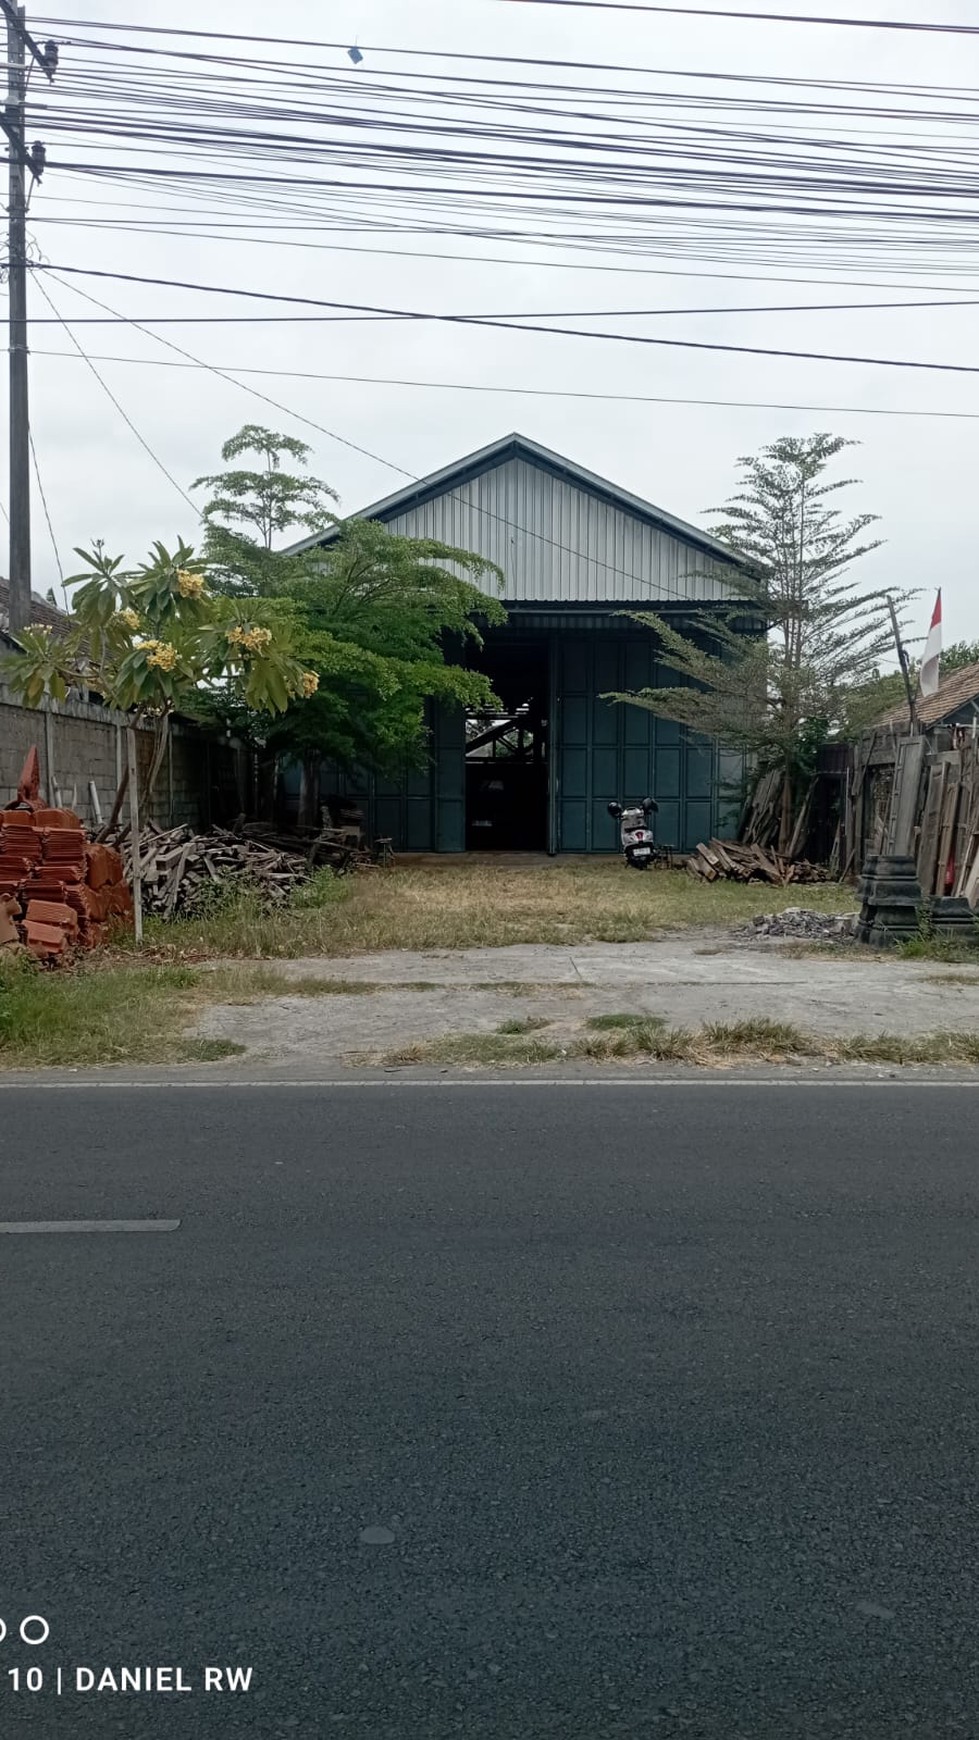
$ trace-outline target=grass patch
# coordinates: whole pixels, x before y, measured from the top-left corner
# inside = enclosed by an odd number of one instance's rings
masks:
[[[411,1045],[382,1059],[387,1064],[434,1064],[467,1066],[522,1065],[559,1061],[615,1062],[644,1060],[685,1063],[705,1067],[722,1067],[733,1062],[749,1063],[810,1062],[914,1065],[979,1065],[979,1034],[948,1031],[906,1036],[885,1033],[838,1038],[806,1033],[787,1023],[762,1020],[708,1024],[698,1029],[666,1028],[660,1019],[652,1018],[628,1025],[595,1030],[592,1021],[559,1044],[516,1035],[455,1035]]]
[[[979,985],[979,974],[971,973],[953,974],[955,973],[943,973],[926,975],[924,982],[931,984],[966,987]]]
[[[896,952],[899,958],[975,965],[979,959],[979,926],[976,927],[975,940],[955,939],[923,932],[917,936],[903,940],[897,945]]]
[[[140,968],[87,964],[67,971],[46,971],[23,959],[0,965],[0,1067],[71,1066],[82,1067],[123,1062],[151,1063],[187,1059],[187,1045],[182,1036],[200,1001],[202,973],[180,964]]]
[[[637,1013],[609,1013],[590,1017],[584,1025],[591,1030],[600,1031],[624,1029],[629,1030],[651,1026],[664,1026],[663,1018]]]
[[[550,1020],[544,1017],[528,1017],[521,1019],[511,1019],[502,1023],[496,1030],[499,1035],[523,1035],[551,1026]]]
[[[979,1063],[979,1034],[953,1031],[939,1031],[934,1033],[903,1037],[884,1033],[877,1036],[859,1036],[835,1042],[835,1060],[843,1062],[944,1065],[949,1064],[969,1065]]]
[[[799,902],[799,889],[731,883],[707,884],[679,870],[638,877],[617,860],[511,867],[462,864],[426,865],[340,878],[321,873],[280,908],[269,910],[254,890],[240,884],[210,901],[203,911],[169,922],[151,918],[146,927],[147,947],[163,958],[344,956],[368,951],[454,949],[534,943],[574,945],[590,940],[623,943],[653,939],[664,930],[740,924],[762,909],[774,913]],[[853,892],[836,884],[817,884],[806,888],[807,907],[835,913],[853,907]]]
[[[707,1023],[702,1030],[702,1036],[709,1049],[719,1051],[725,1055],[742,1054],[760,1056],[805,1055],[813,1042],[794,1025],[762,1018],[750,1018],[728,1023]]]
[[[545,996],[575,999],[580,998],[585,994],[579,985],[564,981],[539,982],[500,980],[473,981],[471,985],[456,987],[467,990],[471,989],[521,997]],[[439,989],[452,989],[452,986],[444,985]]]
[[[209,1000],[230,1003],[251,1003],[266,998],[290,997],[369,996],[393,988],[377,982],[320,977],[312,974],[294,976],[264,965],[234,965],[218,967],[206,974],[207,984],[213,993]]]
[[[497,1034],[451,1036],[433,1042],[418,1042],[399,1049],[385,1056],[383,1062],[390,1067],[433,1062],[466,1066],[521,1065],[551,1062],[566,1057],[567,1051],[557,1044],[528,1037]]]
[[[245,1053],[246,1047],[229,1040],[214,1038],[200,1038],[181,1043],[175,1054],[175,1060],[186,1062],[213,1062]]]
[[[881,961],[895,958],[893,950],[875,948],[861,944],[850,938],[802,941],[792,941],[772,938],[766,939],[762,938],[761,942],[770,942],[774,953],[776,949],[779,958],[798,959],[816,957],[852,960],[861,959]]]

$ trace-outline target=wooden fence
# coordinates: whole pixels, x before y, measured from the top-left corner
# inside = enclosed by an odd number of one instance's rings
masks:
[[[884,852],[914,856],[923,896],[964,895],[974,907],[979,901],[979,738],[971,729],[943,728],[920,734],[871,734],[854,747],[846,777],[841,824],[841,875],[858,875],[867,857]]]

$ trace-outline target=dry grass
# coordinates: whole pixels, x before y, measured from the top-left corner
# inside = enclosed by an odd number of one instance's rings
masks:
[[[734,1063],[853,1063],[912,1065],[979,1065],[979,1034],[946,1031],[906,1036],[885,1033],[838,1038],[807,1033],[787,1023],[756,1019],[730,1023],[711,1023],[698,1029],[666,1028],[661,1019],[624,1017],[597,1017],[562,1040],[541,1041],[520,1036],[510,1024],[493,1035],[455,1035],[402,1048],[384,1057],[385,1065],[430,1064],[469,1066],[522,1066],[559,1061],[615,1062],[644,1060],[685,1063],[703,1067],[723,1067]]]
[[[735,925],[760,911],[779,911],[804,899],[807,906],[829,913],[853,909],[853,891],[835,884],[819,884],[801,889],[729,883],[706,884],[682,871],[636,874],[617,861],[593,861],[523,867],[449,864],[397,869],[337,881],[324,878],[296,904],[270,914],[247,889],[206,914],[168,924],[155,920],[147,926],[147,946],[160,958],[341,956],[376,951],[498,947],[516,944],[579,944],[586,941],[628,942],[652,939],[664,930]]]

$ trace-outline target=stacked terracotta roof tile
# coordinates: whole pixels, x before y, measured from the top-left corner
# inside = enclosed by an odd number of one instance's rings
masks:
[[[15,926],[19,940],[40,959],[54,961],[78,947],[94,947],[106,936],[110,921],[132,914],[132,898],[125,881],[121,856],[112,848],[88,841],[79,817],[70,810],[30,807],[30,801],[21,806],[0,811],[0,913],[7,921],[0,934]]]

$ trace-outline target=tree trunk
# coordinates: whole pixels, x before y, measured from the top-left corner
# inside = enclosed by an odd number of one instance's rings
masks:
[[[315,756],[303,758],[300,791],[298,822],[301,827],[317,827],[319,823],[319,792],[320,758]]]
[[[160,722],[153,758],[147,779],[144,793],[148,815],[156,783],[168,745],[170,722],[169,714],[164,714]]]
[[[792,788],[790,771],[786,770],[783,777],[780,821],[777,850],[780,855],[787,853],[792,834]]]

